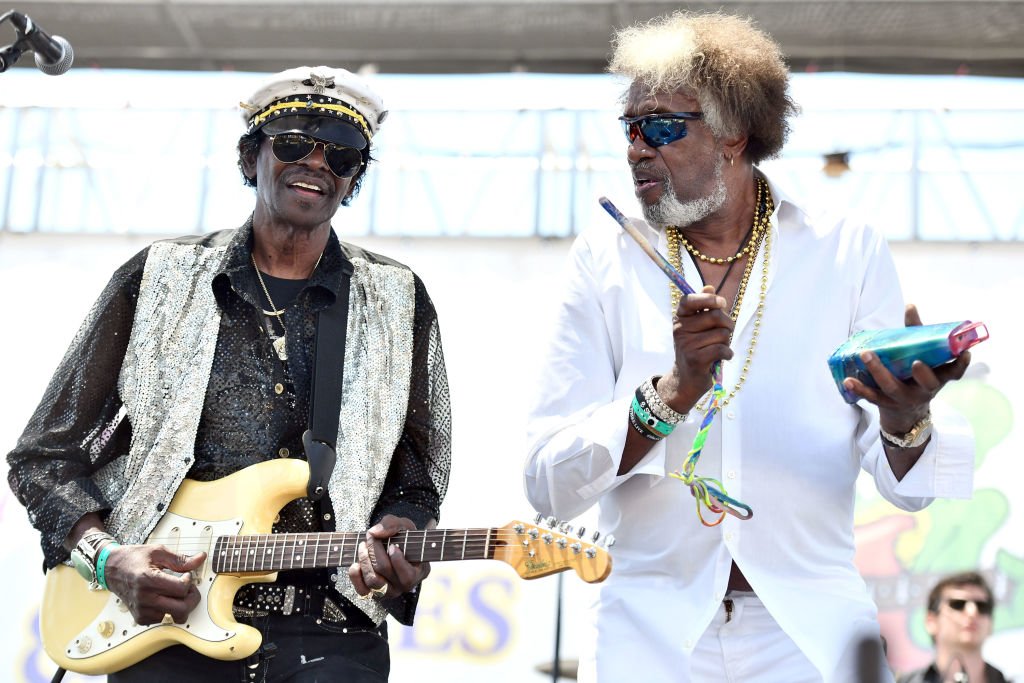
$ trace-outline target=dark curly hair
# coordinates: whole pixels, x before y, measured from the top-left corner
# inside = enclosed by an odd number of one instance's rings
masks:
[[[243,160],[247,160],[255,164],[261,144],[265,136],[260,129],[243,134],[237,142],[238,159],[237,163],[244,185],[254,188],[257,186],[257,178],[247,176],[244,169]],[[344,206],[349,206],[351,202],[358,194],[360,190],[370,163],[376,160],[371,153],[371,144],[362,151],[363,165],[353,180],[350,193],[340,202]]]

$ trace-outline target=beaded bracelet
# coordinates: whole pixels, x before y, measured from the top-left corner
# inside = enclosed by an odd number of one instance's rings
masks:
[[[637,390],[632,403],[632,411],[640,422],[656,432],[662,436],[667,436],[671,434],[676,425],[665,422],[657,418],[653,413],[641,393],[640,389]]]
[[[105,566],[111,550],[121,545],[115,541],[112,541],[103,546],[99,553],[96,564],[96,581],[102,590],[109,590],[105,578]]]

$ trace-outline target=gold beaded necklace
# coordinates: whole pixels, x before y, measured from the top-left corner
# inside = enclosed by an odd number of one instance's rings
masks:
[[[770,266],[771,240],[770,217],[774,211],[774,204],[766,182],[763,178],[757,178],[759,200],[755,211],[754,224],[762,226],[757,235],[752,234],[747,249],[749,255],[729,316],[736,321],[754,262],[763,241],[765,248],[759,297],[753,323],[754,327],[740,374],[736,384],[722,402],[721,407],[727,405],[744,384],[751,365],[752,358],[758,339],[765,304]],[[682,236],[678,228],[671,226],[666,229],[668,244],[668,260],[678,271],[682,272],[682,252],[680,248]],[[677,308],[682,294],[673,284],[670,289],[672,309],[673,313]],[[694,406],[697,411],[704,411],[710,396],[709,392]]]
[[[677,232],[679,241],[688,252],[702,261],[720,265],[729,264],[744,257],[758,244],[761,236],[768,227],[771,213],[764,213],[760,211],[765,195],[769,194],[763,180],[759,179],[756,183],[756,194],[755,205],[758,209],[753,222],[751,236],[734,255],[722,258],[710,256],[702,252],[687,240],[685,236]],[[751,256],[756,255],[756,249]]]

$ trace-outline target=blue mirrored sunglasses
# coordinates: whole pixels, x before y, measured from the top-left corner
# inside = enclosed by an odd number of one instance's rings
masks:
[[[657,147],[671,143],[683,138],[687,135],[687,120],[700,120],[704,117],[702,112],[676,112],[672,113],[655,113],[632,117],[620,116],[619,118],[628,141],[632,143],[640,136],[646,144],[652,147]]]

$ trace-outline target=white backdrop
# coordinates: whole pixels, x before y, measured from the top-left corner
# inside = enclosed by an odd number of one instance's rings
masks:
[[[1007,411],[978,471],[977,484],[1010,504],[1005,509],[973,508],[968,503],[908,517],[872,497],[870,484],[864,487],[859,520],[889,540],[880,556],[876,533],[862,546],[861,569],[876,577],[885,629],[902,666],[921,660],[920,593],[906,590],[907,580],[942,569],[942,556],[924,563],[923,554],[941,536],[946,547],[969,544],[975,554],[968,563],[1001,570],[1003,600],[987,655],[1007,673],[1024,674],[1019,653],[1024,640],[1024,567],[1024,509],[1011,503],[1019,490],[1021,435],[1011,414],[1022,398],[1022,374],[1015,360],[1024,325],[1013,302],[1024,284],[1022,244],[907,244],[893,245],[907,299],[918,304],[926,323],[972,318],[987,322],[993,338],[975,350],[976,366],[975,389],[999,395]],[[523,413],[539,337],[568,241],[477,239],[357,239],[358,244],[408,263],[423,277],[439,311],[452,393],[454,425],[453,469],[441,526],[496,526],[533,516],[522,493]],[[393,680],[421,680],[523,682],[547,680],[534,667],[552,659],[557,582],[553,577],[525,583],[508,567],[496,562],[438,563],[426,585],[415,629],[392,626]],[[121,236],[0,235],[0,290],[4,297],[0,346],[0,453],[6,453],[14,444],[80,320],[114,268],[146,244],[146,240]],[[36,622],[42,579],[38,538],[6,486],[0,490],[0,524],[5,542],[0,550],[8,614],[0,626],[0,680],[48,681],[54,668],[39,649]],[[570,574],[564,576],[563,657],[573,657],[577,649],[576,632],[592,590]],[[991,522],[978,532],[966,522],[983,518]],[[894,598],[888,584],[904,586]],[[938,528],[944,518],[956,529]]]

